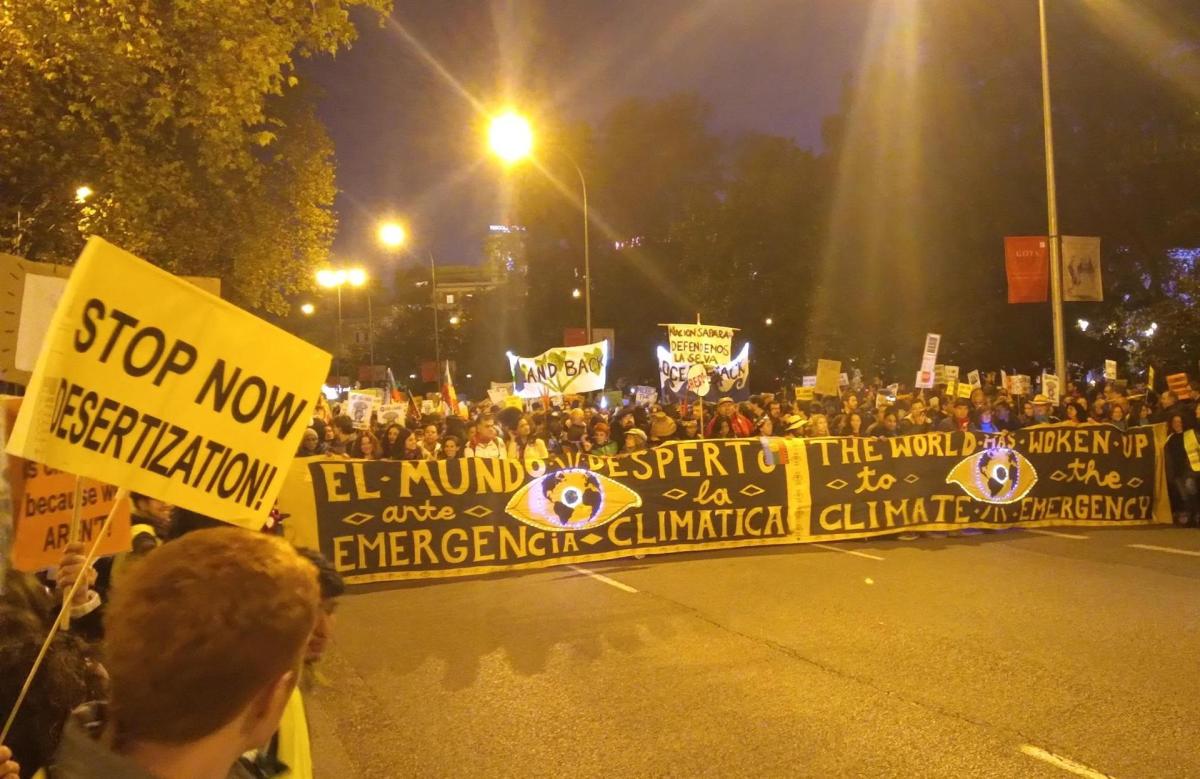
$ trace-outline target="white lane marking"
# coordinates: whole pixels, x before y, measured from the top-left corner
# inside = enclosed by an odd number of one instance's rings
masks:
[[[819,543],[812,543],[808,545],[811,546],[864,558],[874,560],[881,561],[885,559],[882,557],[863,552],[841,548],[831,545]]]
[[[1138,549],[1163,552],[1182,555],[1200,557],[1200,551],[1187,550],[1153,545],[1139,544],[1131,544],[1127,547]]]
[[[1073,534],[1055,531],[1030,528],[1025,528],[1026,532],[1042,535],[1068,539],[1081,540],[1087,540],[1089,536],[1078,534]]]
[[[628,585],[606,576],[576,565],[568,565],[566,567],[595,579],[623,591],[631,593],[638,593],[638,590]]]
[[[1024,744],[1019,747],[1019,751],[1026,755],[1042,761],[1073,774],[1091,779],[1114,779],[1111,775],[1103,773],[1073,760],[1047,751],[1030,744]]]

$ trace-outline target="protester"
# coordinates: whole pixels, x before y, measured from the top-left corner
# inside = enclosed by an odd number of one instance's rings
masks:
[[[544,439],[534,435],[529,417],[522,417],[518,423],[513,438],[509,442],[507,448],[507,455],[508,459],[527,460],[545,460],[549,458],[549,453]]]
[[[476,432],[476,440],[465,448],[467,458],[475,457],[488,458],[505,458],[507,454],[507,448],[503,442],[499,440],[496,434],[494,417],[489,416],[482,416],[477,423]]]
[[[938,427],[938,430],[942,432],[952,432],[956,431],[965,432],[969,430],[970,424],[970,408],[969,403],[966,399],[958,398],[953,403],[951,414],[944,419]]]
[[[464,453],[459,438],[453,435],[449,435],[442,439],[440,449],[440,459],[448,460],[464,458]]]
[[[352,418],[344,414],[340,414],[334,418],[330,429],[333,437],[328,447],[328,453],[338,455],[347,455],[356,435],[356,431]]]
[[[438,424],[432,421],[428,421],[422,425],[419,441],[419,447],[422,458],[428,460],[437,460],[440,453],[440,444],[441,432]]]
[[[644,450],[648,448],[648,438],[645,432],[637,427],[632,427],[625,431],[624,438],[624,453],[631,453]]]
[[[617,454],[618,450],[618,444],[610,439],[611,428],[606,422],[597,422],[592,429],[592,442],[591,454],[599,456],[613,456]]]
[[[88,779],[106,777],[255,776],[242,756],[270,742],[298,679],[298,670],[318,617],[319,591],[315,568],[281,539],[232,527],[198,531],[167,544],[138,562],[136,572],[115,591],[108,624],[105,657],[110,684],[108,702],[79,707],[68,721],[49,774],[54,779]]]
[[[296,455],[297,457],[318,456],[325,453],[325,447],[321,439],[319,434],[315,428],[309,426],[302,435],[301,442]]]
[[[381,447],[377,438],[369,431],[359,431],[351,447],[350,455],[354,458],[359,459],[370,459],[368,460],[380,459],[381,453]]]
[[[827,416],[821,413],[811,415],[808,421],[808,428],[807,437],[826,437],[831,435]]]
[[[405,439],[412,435],[411,431],[396,423],[391,423],[386,427],[381,445],[381,458],[387,460],[402,460],[405,449]]]
[[[726,396],[719,399],[717,406],[717,412],[709,424],[707,437],[748,437],[752,435],[754,429],[752,421],[738,411],[732,399]],[[729,432],[725,435],[717,436],[712,434],[722,419],[726,420]]]

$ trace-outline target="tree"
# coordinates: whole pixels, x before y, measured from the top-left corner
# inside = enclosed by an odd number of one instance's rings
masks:
[[[283,311],[286,296],[308,284],[313,266],[327,256],[334,229],[332,147],[293,71],[295,58],[336,51],[355,37],[347,9],[360,4],[384,13],[388,0],[323,0],[262,4],[228,2],[204,3],[128,0],[81,4],[72,0],[0,4],[0,105],[0,248],[34,259],[70,263],[87,233],[96,233],[175,273],[221,275],[228,297],[247,307]],[[73,202],[75,188],[85,183],[96,192],[84,205]]]

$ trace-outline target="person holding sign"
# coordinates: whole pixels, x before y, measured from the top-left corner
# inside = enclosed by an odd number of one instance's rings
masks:
[[[318,618],[320,595],[316,568],[281,539],[232,527],[196,531],[148,555],[127,585],[116,590],[108,626],[106,665],[111,682],[108,704],[90,704],[75,711],[66,726],[59,749],[46,776],[56,779],[101,779],[105,777],[257,776],[241,757],[271,740],[293,691]]]

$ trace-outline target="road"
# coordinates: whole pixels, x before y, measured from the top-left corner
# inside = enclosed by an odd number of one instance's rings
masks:
[[[1111,529],[1067,528],[902,542],[890,540],[687,554],[432,583],[346,596],[340,607],[337,638],[322,669],[329,682],[307,697],[318,777],[521,777],[794,776],[817,777],[1200,777],[1200,531],[1179,528]]]

